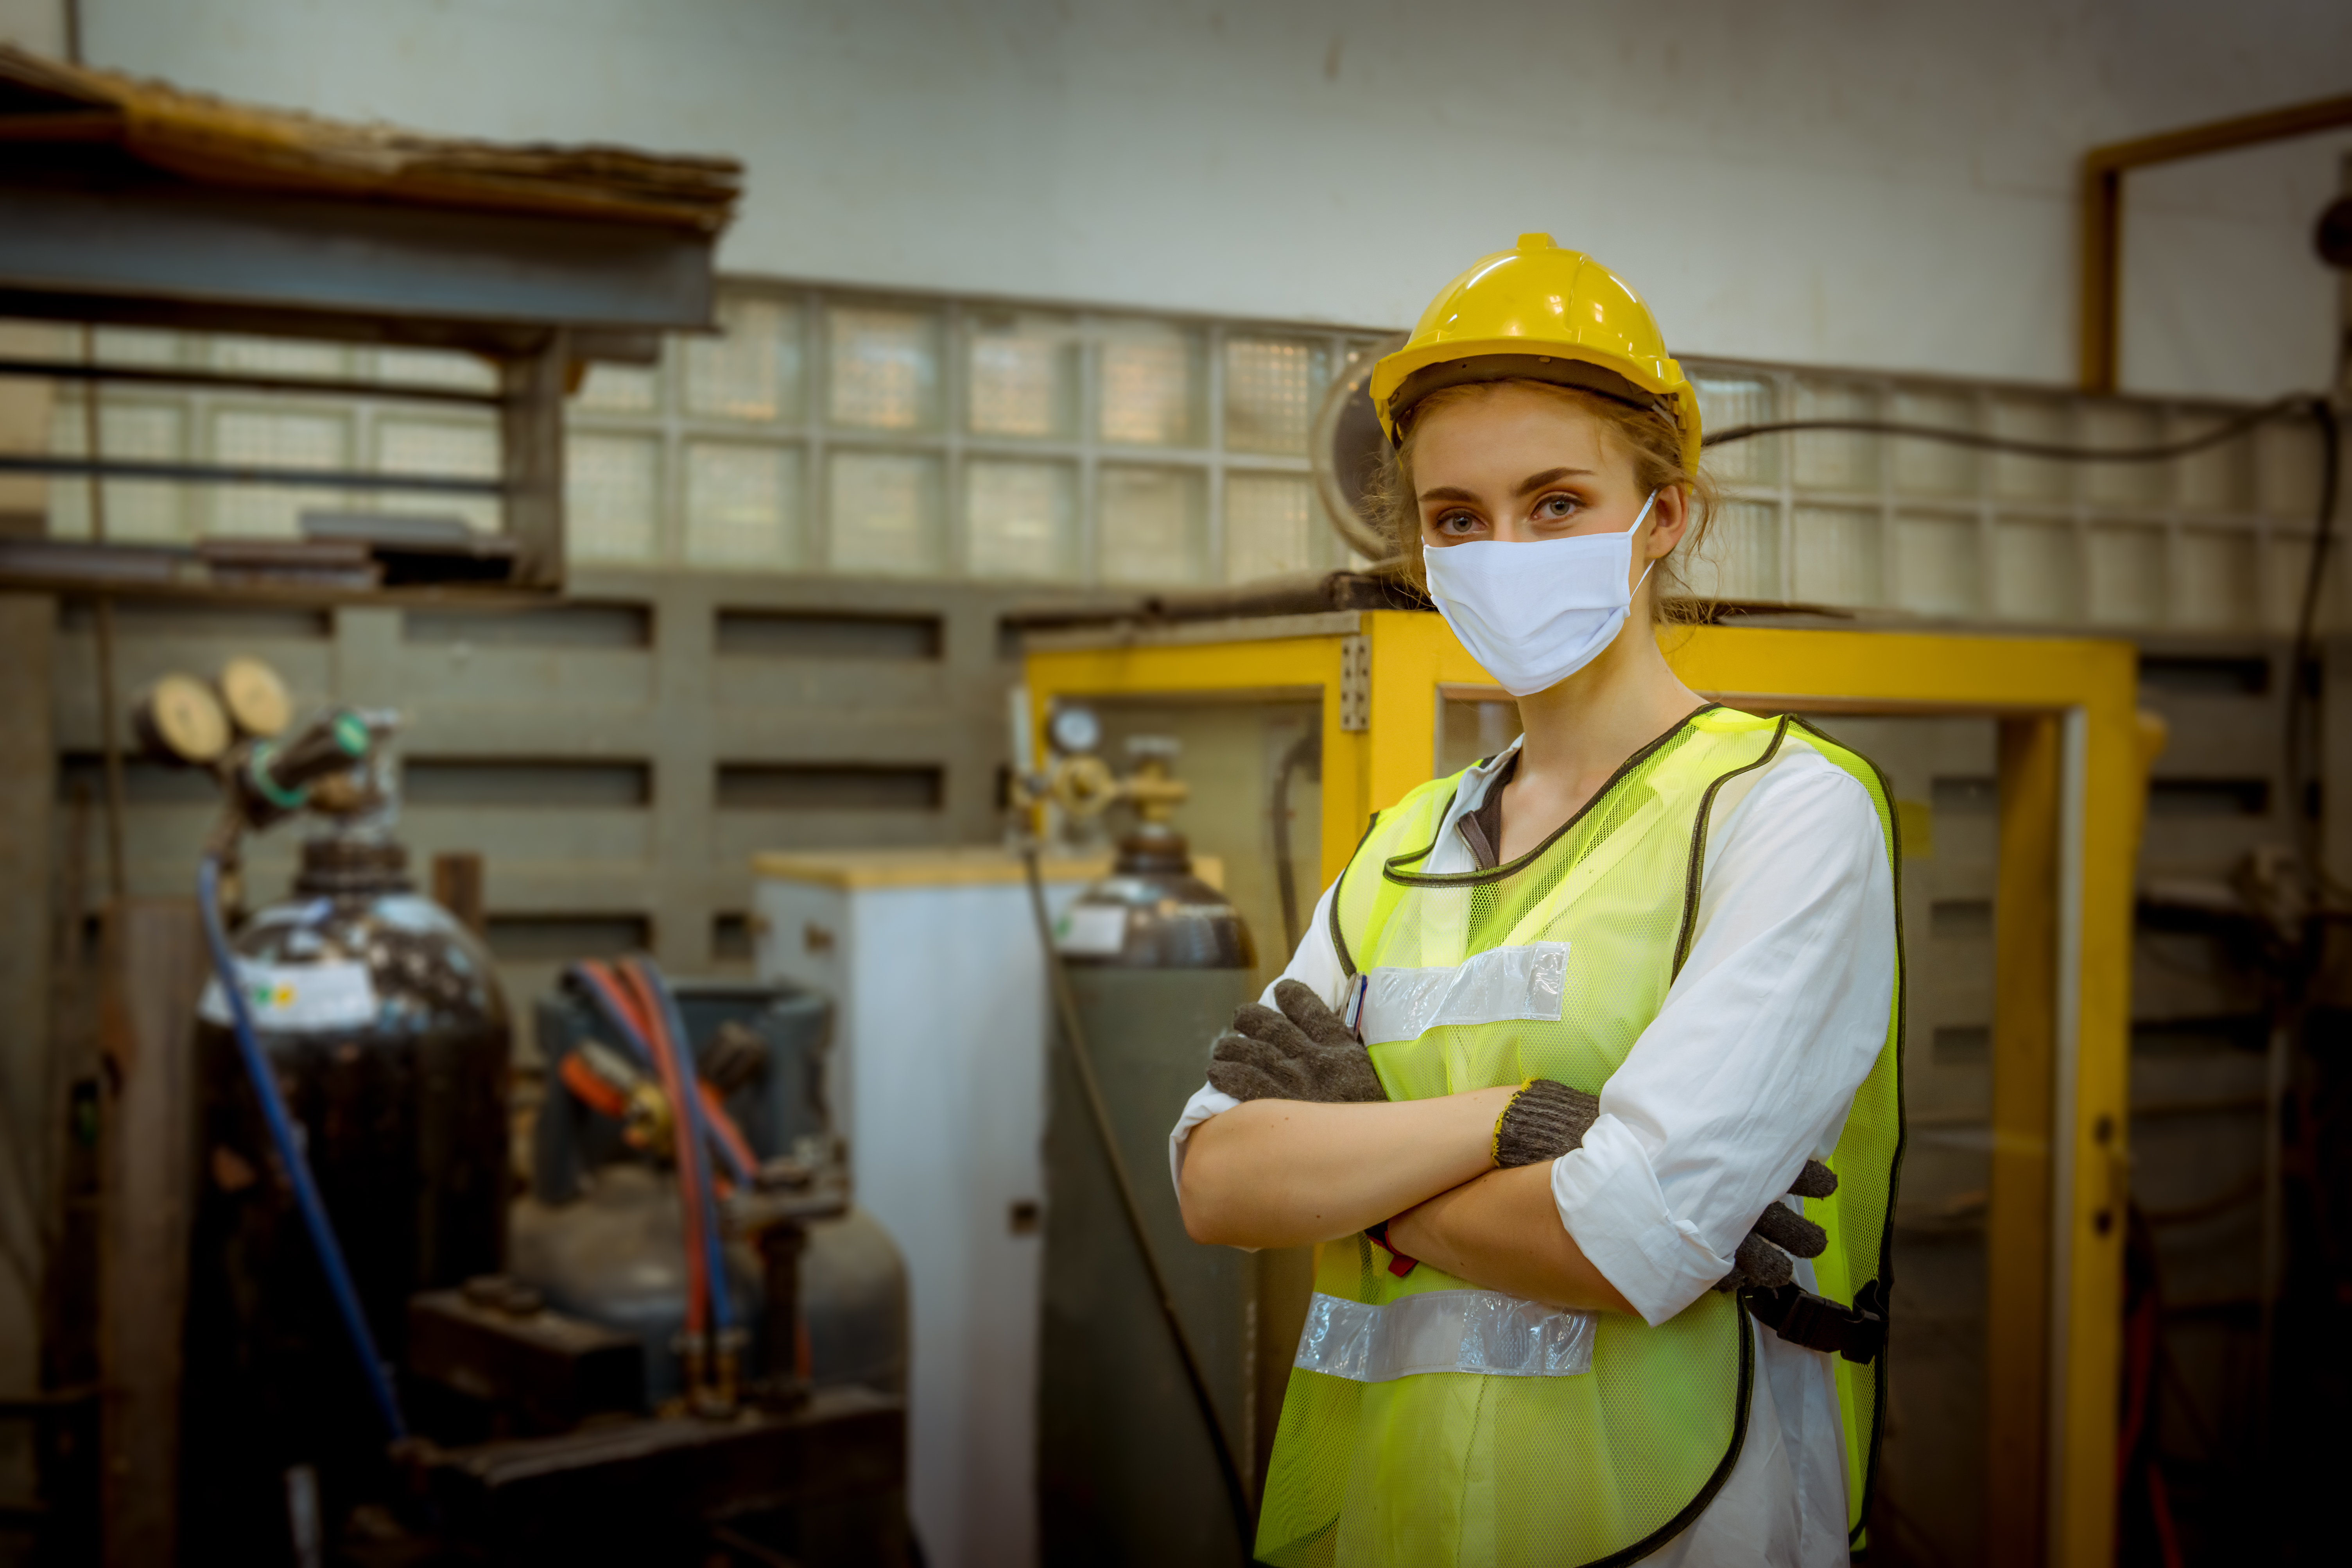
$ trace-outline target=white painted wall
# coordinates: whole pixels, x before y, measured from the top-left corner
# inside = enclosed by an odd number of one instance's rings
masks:
[[[1590,249],[1644,289],[1677,347],[1696,353],[2061,382],[2073,376],[2075,159],[2087,145],[2352,89],[2352,8],[2336,0],[1776,0],[1545,4],[1538,0],[1301,0],[1255,4],[1140,0],[81,0],[92,60],[256,100],[480,135],[604,140],[743,155],[751,194],[723,258],[737,271],[1281,317],[1403,324],[1454,270],[1531,227]],[[2336,136],[2137,178],[2127,279],[2126,376],[2137,388],[2263,395],[2328,374],[2336,301],[2306,237],[2349,138]]]

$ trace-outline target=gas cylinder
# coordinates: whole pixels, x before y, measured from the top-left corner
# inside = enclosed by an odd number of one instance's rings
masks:
[[[685,1391],[678,1343],[686,1326],[688,1287],[682,1221],[675,1173],[657,1155],[625,1144],[620,1125],[580,1104],[565,1086],[564,1058],[601,1033],[596,1017],[577,994],[561,989],[537,1001],[534,1031],[549,1089],[533,1119],[532,1188],[510,1210],[509,1270],[563,1312],[639,1339],[644,1353],[646,1408],[658,1410]],[[775,1363],[779,1333],[797,1340],[786,1355],[811,1390],[857,1384],[896,1396],[904,1394],[908,1351],[905,1267],[893,1239],[869,1214],[853,1205],[804,1225],[791,1323],[773,1321],[761,1249],[737,1237],[726,1259],[734,1319],[750,1331],[744,1364],[757,1369]],[[672,983],[693,1062],[709,1062],[730,1037],[746,1063],[722,1101],[755,1155],[828,1175],[840,1155],[821,1088],[833,1006],[820,995],[789,987],[685,978]]]
[[[1244,1252],[1196,1246],[1186,1235],[1167,1174],[1168,1129],[1202,1079],[1211,1044],[1241,1004],[1254,999],[1255,943],[1237,910],[1194,872],[1186,839],[1167,820],[1181,787],[1164,788],[1171,743],[1129,742],[1140,766],[1125,787],[1140,820],[1118,843],[1112,872],[1083,891],[1057,924],[1057,946],[1115,1139],[1142,1208],[1146,1229],[1203,1368],[1230,1448],[1248,1463],[1255,1380],[1255,1260]],[[1065,1036],[1054,1045],[1047,1139],[1048,1190],[1039,1444],[1043,1560],[1050,1564],[1245,1562],[1249,1545],[1236,1536],[1212,1441],[1145,1271]]]
[[[382,1355],[402,1364],[408,1297],[500,1268],[509,1185],[509,1017],[486,948],[451,913],[412,889],[404,847],[379,828],[334,831],[306,842],[291,897],[255,912],[231,940],[258,1036],[294,1119]],[[195,1040],[197,1123],[184,1408],[184,1539],[214,1562],[287,1561],[289,1475],[315,1496],[331,1537],[353,1500],[377,1491],[384,1461],[382,1431],[239,1058],[217,980],[200,1004]]]

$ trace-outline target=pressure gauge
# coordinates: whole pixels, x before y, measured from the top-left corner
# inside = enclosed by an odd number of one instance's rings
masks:
[[[1098,718],[1092,709],[1084,706],[1066,705],[1056,708],[1048,729],[1055,748],[1066,754],[1088,753],[1096,750],[1101,740],[1101,727]]]
[[[144,744],[184,763],[209,764],[227,752],[232,737],[228,718],[209,685],[192,676],[173,672],[163,677],[147,691],[134,714],[134,726]]]
[[[291,703],[287,689],[276,671],[264,661],[247,655],[230,658],[221,668],[217,685],[230,719],[242,734],[257,737],[274,736],[283,731],[291,721]]]

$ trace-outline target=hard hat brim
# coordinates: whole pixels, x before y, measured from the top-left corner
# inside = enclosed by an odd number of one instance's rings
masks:
[[[1443,387],[1506,379],[1537,380],[1576,388],[1644,410],[1663,405],[1681,432],[1685,468],[1696,474],[1700,456],[1700,418],[1696,391],[1672,359],[1663,363],[1674,373],[1670,379],[1627,357],[1575,346],[1538,344],[1525,338],[1511,338],[1408,346],[1381,360],[1367,387],[1384,432],[1393,447],[1402,443],[1405,418],[1418,402]]]

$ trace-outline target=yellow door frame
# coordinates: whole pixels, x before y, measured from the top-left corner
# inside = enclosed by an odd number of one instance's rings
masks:
[[[2114,1553],[2116,1399],[2120,1364],[2133,873],[2144,792],[2135,650],[2129,643],[1895,632],[1705,626],[1662,632],[1668,660],[1693,689],[1747,710],[1995,717],[2000,727],[1992,1185],[1988,1210],[1989,1544],[1993,1562],[2106,1564]],[[1066,635],[1028,654],[1027,680],[1037,747],[1057,700],[1156,697],[1321,700],[1323,721],[1321,867],[1326,884],[1343,868],[1370,814],[1433,774],[1441,706],[1446,696],[1503,696],[1433,614],[1370,610],[1102,639],[1094,647]]]

